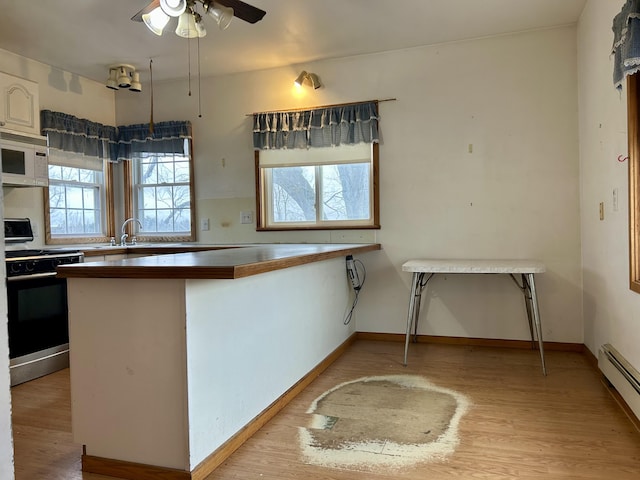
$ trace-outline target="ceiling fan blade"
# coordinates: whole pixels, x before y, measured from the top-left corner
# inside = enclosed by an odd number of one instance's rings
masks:
[[[266,13],[265,11],[239,0],[216,0],[216,2],[224,6],[233,8],[234,12],[234,16],[249,23],[254,24],[262,19]]]
[[[160,6],[160,1],[158,0],[154,0],[145,7],[137,13],[131,18],[131,20],[141,22],[142,20],[142,15],[148,13],[152,11],[156,8]]]

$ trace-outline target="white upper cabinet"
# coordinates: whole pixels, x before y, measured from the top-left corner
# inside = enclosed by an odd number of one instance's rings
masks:
[[[38,84],[34,82],[0,72],[0,128],[8,129],[40,135],[39,94]]]

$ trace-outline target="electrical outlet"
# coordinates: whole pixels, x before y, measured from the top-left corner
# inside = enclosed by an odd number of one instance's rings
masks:
[[[613,191],[613,211],[618,211],[618,188],[614,188]]]
[[[240,223],[243,224],[252,224],[253,222],[253,211],[242,211],[241,214]]]

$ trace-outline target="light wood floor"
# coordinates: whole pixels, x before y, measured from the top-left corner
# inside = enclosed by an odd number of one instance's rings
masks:
[[[211,475],[206,480],[257,479],[261,480],[312,479],[351,480],[432,479],[636,479],[640,478],[640,434],[614,401],[585,357],[578,353],[547,351],[548,377],[541,376],[537,351],[428,344],[411,345],[408,368],[401,365],[403,344],[359,340],[334,364]],[[393,472],[365,473],[306,465],[301,457],[296,428],[307,425],[308,417],[304,412],[316,397],[337,384],[365,375],[420,374],[437,385],[459,391],[469,397],[473,405],[460,424],[460,445],[448,459]],[[68,370],[12,388],[16,475],[16,480],[62,479],[67,480],[105,480],[109,477],[80,473],[80,446],[71,444],[69,384]]]

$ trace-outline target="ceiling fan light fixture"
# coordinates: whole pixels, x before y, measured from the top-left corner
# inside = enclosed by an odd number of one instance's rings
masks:
[[[165,14],[171,17],[178,17],[182,15],[185,11],[187,7],[187,0],[160,0],[160,7]]]
[[[208,2],[204,4],[206,13],[210,15],[216,22],[220,30],[224,30],[229,27],[234,15],[234,11],[233,8],[224,6],[219,4],[215,2]]]
[[[176,35],[185,38],[193,38],[198,37],[198,34],[194,15],[188,11],[180,15],[178,22],[178,25],[175,31]]]
[[[119,89],[117,81],[117,69],[113,68],[110,68],[109,72],[109,76],[106,83],[106,87],[110,89],[117,90]]]
[[[162,35],[164,27],[166,26],[169,21],[171,17],[166,14],[159,6],[149,13],[142,15],[142,19],[146,26],[155,34],[159,36]]]

